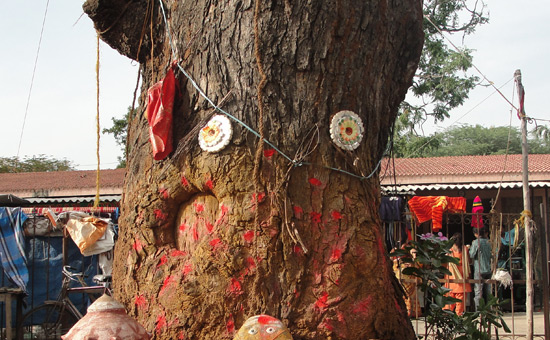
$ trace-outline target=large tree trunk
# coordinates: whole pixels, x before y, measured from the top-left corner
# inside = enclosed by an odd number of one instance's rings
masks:
[[[140,108],[129,124],[128,161],[114,271],[116,298],[127,305],[131,314],[159,339],[229,339],[247,317],[265,312],[286,322],[295,339],[414,339],[414,334],[383,244],[378,210],[380,191],[377,171],[396,113],[415,72],[422,45],[421,0],[262,1],[164,0],[170,31],[169,36],[158,1],[89,0],[83,6],[105,41],[124,55],[140,61],[143,80]],[[177,60],[215,104],[225,99],[221,107],[251,127],[296,162],[292,163],[234,120],[232,142],[218,153],[206,153],[198,146],[198,132],[214,111],[182,72],[178,71],[173,130],[175,151],[162,161],[153,160],[147,130],[145,90],[162,78],[173,60]],[[332,115],[341,110],[351,110],[362,118],[366,132],[360,146],[354,151],[342,151],[330,140],[329,127]],[[171,55],[170,36],[178,54]]]

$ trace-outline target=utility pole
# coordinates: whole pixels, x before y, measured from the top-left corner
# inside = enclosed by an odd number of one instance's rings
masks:
[[[522,140],[522,161],[523,183],[523,193],[524,209],[522,213],[524,218],[525,234],[526,275],[526,305],[527,329],[526,340],[533,340],[533,293],[532,242],[530,200],[528,175],[529,171],[528,164],[527,124],[527,117],[524,108],[524,89],[522,83],[521,72],[519,69],[515,71],[514,76],[518,91],[520,104],[518,111],[518,116],[521,120]]]

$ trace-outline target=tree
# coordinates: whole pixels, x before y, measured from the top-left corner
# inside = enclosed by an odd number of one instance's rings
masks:
[[[378,214],[379,196],[378,167],[398,108],[415,73],[423,42],[421,1],[240,1],[218,2],[206,1],[178,2],[89,0],[83,5],[103,40],[121,53],[140,62],[143,81],[140,110],[128,127],[128,161],[113,274],[115,295],[148,330],[156,332],[156,339],[228,339],[247,317],[261,313],[271,314],[287,323],[295,339],[415,339],[398,284],[386,253]],[[212,108],[178,67],[172,131],[175,151],[162,160],[153,160],[147,134],[145,90],[164,77],[175,59],[207,96],[267,140],[272,146],[233,120],[231,144],[217,153],[204,152],[198,145],[198,133],[214,114]],[[357,113],[366,128],[361,143],[355,151],[340,150],[330,139],[329,127],[333,114],[346,109]],[[164,22],[161,4],[166,7],[168,27]]]
[[[119,119],[114,117],[111,118],[113,125],[109,128],[105,128],[102,132],[103,134],[108,133],[113,135],[118,146],[120,146],[124,156],[117,156],[119,163],[116,168],[126,168],[127,140],[127,135],[128,121],[129,117],[132,112],[132,107],[129,107],[124,117]]]
[[[31,157],[26,156],[22,161],[17,157],[0,157],[0,173],[38,172],[63,171],[75,170],[74,169],[72,162],[66,159],[59,160],[52,157],[41,154],[39,155],[34,155]]]
[[[401,139],[393,145],[396,157],[429,157],[452,156],[475,155],[522,154],[521,137],[521,133],[518,127],[484,127],[480,125],[473,126],[465,124],[455,126],[441,133],[436,133],[426,137],[420,136],[409,136],[409,139]],[[538,136],[536,133],[532,133],[530,139],[528,140],[530,153],[550,153],[550,148],[543,138]]]
[[[422,125],[431,118],[436,123],[449,117],[449,112],[453,109],[462,105],[467,98],[470,91],[476,86],[480,85],[479,77],[466,74],[472,66],[472,51],[465,47],[455,49],[442,35],[452,36],[459,34],[464,37],[473,33],[477,27],[488,22],[486,14],[484,1],[476,0],[444,0],[442,1],[424,1],[424,23],[425,41],[421,59],[412,86],[409,91],[408,99],[401,104],[399,122],[394,131],[396,139],[401,138],[416,140],[416,136],[423,135]]]

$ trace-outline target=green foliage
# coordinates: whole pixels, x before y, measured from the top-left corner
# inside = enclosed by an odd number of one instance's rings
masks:
[[[32,172],[68,171],[71,170],[75,170],[72,164],[72,162],[66,159],[59,160],[42,154],[37,156],[27,157],[21,160],[16,157],[0,157],[0,173],[9,173]]]
[[[462,319],[462,335],[456,338],[458,340],[467,340],[471,339],[480,340],[487,340],[491,339],[490,332],[491,327],[503,328],[505,332],[510,333],[511,331],[503,319],[502,306],[509,301],[500,301],[494,296],[490,295],[487,302],[481,299],[478,311],[466,313]]]
[[[394,152],[397,157],[429,157],[452,156],[475,155],[492,155],[505,154],[507,150],[509,154],[522,154],[521,137],[521,133],[518,127],[484,127],[480,125],[458,125],[444,132],[431,135],[427,137],[419,136],[405,136],[397,140],[394,144]],[[535,133],[532,133],[528,141],[529,147],[529,153],[536,154],[550,153],[550,144],[541,137]]]
[[[407,115],[407,124],[396,128],[396,133],[401,136],[407,134],[417,134],[416,131],[430,116],[437,122],[449,117],[449,111],[463,104],[468,97],[469,91],[475,87],[480,79],[476,76],[470,76],[465,73],[472,67],[472,59],[471,50],[464,48],[457,50],[441,35],[440,31],[446,35],[450,35],[458,33],[464,36],[474,33],[478,26],[487,23],[488,19],[485,15],[485,6],[483,1],[457,0],[426,0],[424,4],[424,25],[425,41],[422,54],[417,71],[410,93],[422,103],[418,104],[407,101],[402,103],[400,115]]]
[[[453,339],[470,340],[488,340],[491,327],[502,328],[507,332],[511,332],[502,317],[501,306],[508,301],[499,302],[497,298],[490,296],[486,304],[481,298],[479,310],[475,312],[466,312],[462,317],[449,310],[445,310],[445,306],[460,301],[447,295],[449,291],[440,280],[445,274],[450,275],[447,265],[451,263],[459,264],[459,259],[449,256],[453,241],[449,240],[440,233],[436,235],[429,233],[420,236],[419,241],[412,241],[402,249],[393,251],[390,256],[399,256],[402,262],[413,264],[401,270],[403,274],[414,276],[420,279],[419,287],[424,293],[424,300],[426,324],[424,339],[449,340]],[[414,253],[414,258],[408,255]]]
[[[109,128],[103,129],[102,134],[111,134],[114,136],[116,143],[120,146],[124,156],[118,156],[119,163],[116,168],[126,168],[127,143],[127,138],[128,120],[130,115],[132,111],[132,107],[128,107],[128,111],[123,118],[119,119],[112,117],[113,125]]]

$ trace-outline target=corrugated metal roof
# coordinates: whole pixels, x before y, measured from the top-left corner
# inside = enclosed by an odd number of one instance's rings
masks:
[[[499,183],[460,183],[456,184],[433,184],[411,185],[382,185],[382,191],[386,192],[407,193],[412,193],[423,190],[452,190],[475,189],[498,189],[501,184]],[[506,189],[511,188],[521,188],[524,184],[521,182],[503,182],[501,187]],[[530,182],[529,185],[532,188],[550,188],[550,182],[541,181],[543,182]]]
[[[71,204],[80,203],[93,203],[95,199],[95,196],[73,196],[71,197],[43,197],[25,198],[32,204],[67,204],[67,203]],[[112,203],[120,201],[121,197],[120,195],[105,195],[100,197],[100,202],[107,202]]]

